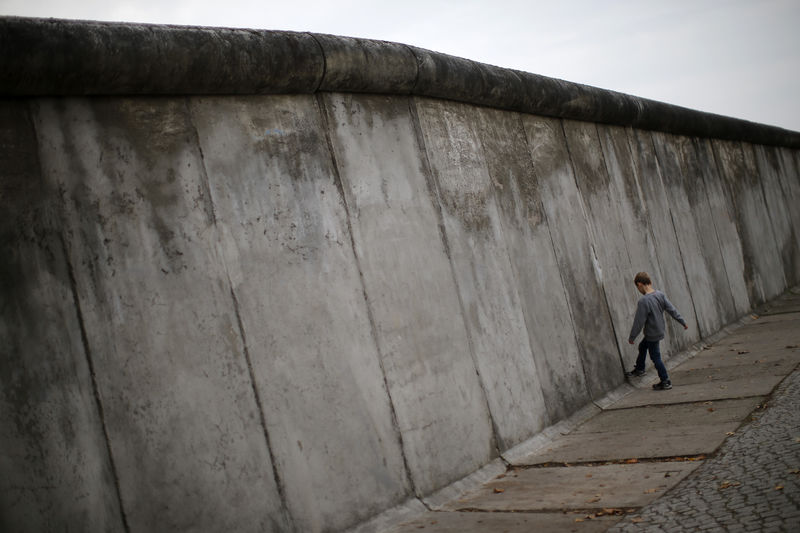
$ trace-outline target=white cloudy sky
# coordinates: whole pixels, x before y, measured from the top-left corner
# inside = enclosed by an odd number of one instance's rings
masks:
[[[401,42],[486,63],[523,70],[689,107],[800,131],[800,0],[458,0],[281,0],[0,0],[0,15],[13,15],[306,31]]]

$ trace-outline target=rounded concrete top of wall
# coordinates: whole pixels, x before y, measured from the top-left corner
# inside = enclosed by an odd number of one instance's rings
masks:
[[[0,17],[0,94],[4,96],[271,94],[330,92],[353,92],[428,96],[532,114],[626,126],[685,135],[736,140],[800,148],[800,133],[780,128],[712,114],[516,70],[497,67],[397,43],[310,33],[7,17]]]

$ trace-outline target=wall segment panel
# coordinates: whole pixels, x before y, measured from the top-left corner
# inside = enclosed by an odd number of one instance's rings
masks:
[[[623,370],[610,319],[606,300],[597,278],[598,262],[587,223],[586,213],[574,176],[561,121],[524,115],[523,119],[535,175],[541,187],[543,202],[573,321],[588,390],[593,398],[598,398],[623,381]]]
[[[428,160],[437,186],[436,190],[461,301],[475,358],[495,425],[501,450],[506,450],[532,436],[543,428],[547,419],[542,390],[530,345],[514,276],[494,194],[495,187],[489,175],[483,147],[478,137],[479,126],[469,106],[439,100],[415,99]]]
[[[41,145],[43,174],[49,187],[63,192],[69,259],[74,266],[77,292],[117,471],[124,511],[132,530],[212,528],[278,532],[286,528],[240,338],[228,280],[216,247],[217,237],[201,159],[184,99],[46,99],[39,104],[36,123]]]
[[[564,418],[587,404],[590,400],[569,306],[554,248],[549,225],[542,201],[541,185],[535,173],[521,115],[502,111],[479,108],[477,129],[497,202],[497,206],[517,289],[520,299],[530,344],[550,423]]]
[[[191,108],[207,170],[216,219],[222,236],[221,249],[232,285],[272,449],[295,526],[300,532],[347,528],[410,496],[410,488],[366,306],[343,203],[325,136],[322,116],[313,95],[193,99]]]
[[[334,151],[350,216],[355,245],[373,317],[381,355],[413,481],[419,494],[429,493],[476,470],[497,454],[486,399],[473,362],[452,269],[446,252],[428,182],[430,178],[412,120],[408,98],[331,94],[324,99]]]

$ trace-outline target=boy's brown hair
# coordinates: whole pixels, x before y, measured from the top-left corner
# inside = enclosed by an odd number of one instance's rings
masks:
[[[641,283],[645,285],[652,285],[652,282],[649,276],[646,272],[640,272],[638,273],[637,273],[634,279],[634,283],[636,284]]]

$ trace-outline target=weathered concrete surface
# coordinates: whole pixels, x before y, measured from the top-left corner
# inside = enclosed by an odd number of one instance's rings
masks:
[[[440,533],[479,533],[492,532],[515,533],[529,533],[533,531],[550,531],[592,533],[605,531],[620,519],[614,516],[606,516],[585,520],[586,513],[571,512],[567,513],[562,512],[552,513],[540,512],[530,513],[478,512],[461,513],[445,512],[429,512],[414,520],[404,522],[384,532],[387,533],[416,533],[420,531]]]
[[[800,220],[800,209],[797,204],[787,203],[796,200],[798,186],[796,181],[788,179],[792,174],[789,168],[784,167],[784,163],[777,149],[760,146],[752,146],[758,174],[761,178],[761,183],[776,243],[782,259],[784,272],[788,286],[796,286],[800,281],[800,231],[796,230],[794,225]]]
[[[595,276],[610,314],[612,330],[614,334],[618,352],[623,354],[627,346],[631,323],[631,310],[635,309],[636,301],[634,294],[638,294],[632,281],[631,273],[646,270],[646,265],[641,265],[639,259],[633,259],[628,251],[625,239],[621,238],[623,223],[620,217],[622,213],[618,206],[622,199],[620,194],[612,184],[601,145],[596,125],[584,122],[564,121],[564,128],[570,157],[575,174],[575,180],[583,200],[595,263]]]
[[[508,449],[532,436],[544,427],[549,419],[535,364],[502,225],[492,182],[478,135],[479,126],[467,105],[437,100],[419,99],[415,104],[432,174],[436,184],[436,196],[441,210],[448,247],[477,368],[482,380],[501,450]]]
[[[518,466],[561,462],[574,463],[600,461],[689,456],[712,453],[722,442],[730,431],[734,431],[745,417],[756,408],[762,398],[756,397],[738,400],[707,401],[687,404],[665,405],[608,410],[593,418],[569,434],[556,439],[544,449],[514,462]]]
[[[9,52],[0,66],[0,93],[17,95],[0,105],[3,253],[0,337],[10,354],[0,359],[2,421],[9,430],[0,434],[3,517],[33,529],[208,529],[324,531],[378,523],[388,509],[420,510],[510,457],[516,461],[572,423],[569,418],[610,407],[624,392],[639,388],[616,407],[761,396],[793,365],[792,303],[770,301],[800,276],[797,201],[800,197],[800,135],[390,43],[308,34],[0,18],[0,45]],[[676,388],[661,397],[649,389],[649,377],[620,386],[636,350],[625,342],[638,295],[630,281],[637,270],[647,270],[690,322],[688,333],[670,323],[663,349],[668,358],[768,303],[752,327],[762,336],[721,342],[698,355],[699,369],[672,369]],[[595,434],[597,457],[629,454],[611,435],[636,443],[628,429]],[[683,444],[713,442],[728,425],[685,426]],[[586,457],[576,439],[562,451]],[[38,97],[100,92],[104,97]]]
[[[41,531],[61,529],[65,523],[83,530],[123,531],[118,492],[114,489],[114,475],[105,436],[102,415],[95,397],[90,364],[82,335],[82,317],[76,307],[71,267],[66,258],[58,223],[58,209],[40,172],[34,128],[27,107],[3,100],[0,104],[0,221],[0,285],[3,295],[0,302],[0,425],[3,429],[0,441],[0,529],[7,531]]]
[[[696,341],[700,338],[697,318],[691,293],[687,281],[675,227],[674,218],[670,208],[669,195],[665,189],[662,177],[662,170],[657,154],[652,133],[639,130],[633,130],[629,132],[632,151],[652,233],[654,249],[659,264],[662,278],[654,280],[656,288],[662,289],[687,322],[689,329],[685,330],[676,322],[669,317],[666,318],[667,334],[661,351],[667,358]]]
[[[718,286],[711,274],[710,264],[723,265],[719,253],[719,245],[710,219],[700,213],[707,213],[705,191],[700,188],[702,180],[688,177],[700,175],[695,169],[690,174],[688,166],[692,163],[685,158],[691,152],[691,140],[685,137],[678,137],[654,132],[653,137],[669,210],[678,245],[678,250],[690,293],[701,337],[706,337],[717,331],[724,325],[717,309],[718,303],[723,301],[720,294],[727,289],[728,298],[730,294],[727,284]],[[690,183],[697,185],[691,188]]]
[[[529,113],[700,136],[800,147],[800,134],[779,128],[702,112],[544,76],[497,67],[397,43],[295,32],[7,17],[0,17],[0,48],[9,51],[0,67],[0,93],[13,95],[144,94],[240,94],[310,93],[318,91],[410,93]]]
[[[693,462],[669,462],[592,466],[554,467],[516,469],[488,483],[473,493],[466,494],[448,506],[453,510],[514,511],[538,511],[572,509],[593,509],[639,507],[652,501],[675,485],[698,465]]]
[[[205,528],[280,531],[287,528],[251,383],[228,281],[216,249],[212,207],[202,175],[194,170],[203,166],[185,101],[173,99],[97,100],[41,100],[35,112],[42,170],[48,187],[62,191],[66,211],[63,221],[69,262],[73,266],[77,304],[83,318],[87,351],[91,360],[128,526],[134,530]]]
[[[616,385],[622,382],[622,366],[609,317],[608,306],[598,279],[599,264],[586,221],[585,209],[576,184],[561,123],[556,120],[524,116],[523,121],[530,148],[535,174],[538,178],[545,212],[568,301],[571,317],[574,324],[588,390],[593,398],[602,396],[612,383]]]
[[[703,214],[698,214],[704,226],[702,237],[704,243],[712,241],[706,234],[712,226],[720,249],[721,263],[714,260],[710,266],[715,279],[715,284],[721,284],[723,270],[733,301],[732,305],[725,305],[729,302],[723,290],[719,290],[719,298],[718,303],[724,323],[728,324],[747,313],[751,307],[745,274],[744,257],[741,240],[734,217],[734,207],[728,194],[711,141],[707,139],[694,139],[697,156],[697,167],[690,164],[689,169],[696,169],[702,179],[702,186],[705,190],[708,203],[708,214],[711,219],[711,226]],[[686,157],[692,161],[691,153]],[[714,252],[708,249],[712,257]],[[686,153],[691,150],[687,146]]]
[[[550,424],[563,419],[587,404],[590,400],[566,293],[552,242],[551,232],[542,201],[542,193],[528,150],[527,140],[520,115],[482,108],[478,114],[478,131],[490,178],[493,184],[510,261],[522,307],[528,336]]]
[[[654,501],[704,463],[706,457],[715,452],[725,438],[739,431],[740,425],[764,404],[765,395],[741,397],[736,387],[740,373],[748,373],[767,386],[769,395],[774,375],[784,377],[794,371],[800,363],[800,346],[785,344],[788,339],[799,339],[796,321],[800,319],[800,294],[788,293],[781,298],[781,313],[748,322],[672,370],[673,379],[677,381],[694,373],[715,372],[715,384],[726,384],[727,398],[675,404],[669,398],[675,390],[660,392],[650,390],[649,383],[637,382],[651,398],[651,406],[624,408],[627,398],[618,401],[533,455],[530,460],[511,467],[506,473],[463,493],[444,506],[449,512],[426,513],[389,530],[393,533],[403,533],[422,527],[430,531],[450,531],[453,523],[465,531],[480,531],[488,515],[552,517],[554,512],[561,512],[562,521],[547,523],[550,531],[587,531],[606,528],[638,508]],[[744,370],[754,363],[752,352],[738,348],[744,343],[760,352],[761,372]],[[525,531],[515,521],[511,531]],[[588,461],[584,465],[570,463]]]
[[[706,278],[699,277],[695,274],[686,274],[693,287],[699,284],[707,283],[710,302],[697,297],[694,302],[698,309],[701,332],[707,336],[717,331],[723,326],[732,322],[743,313],[736,313],[736,305],[729,277],[737,274],[736,269],[729,275],[727,271],[725,259],[722,251],[723,247],[713,210],[711,206],[721,200],[711,199],[706,183],[711,179],[718,179],[710,169],[714,161],[712,151],[702,151],[706,144],[699,145],[698,140],[681,137],[675,137],[680,146],[680,156],[683,163],[681,170],[681,181],[686,195],[680,195],[683,208],[688,210],[685,216],[693,221],[697,239],[696,243],[697,248],[694,252],[690,249],[688,253],[696,253],[703,256]],[[690,238],[687,232],[693,231],[690,224],[680,236]]]
[[[744,276],[747,283],[751,306],[758,305],[776,297],[787,287],[784,273],[782,260],[777,248],[774,234],[766,208],[760,182],[752,168],[748,168],[747,161],[741,143],[713,140],[712,144],[734,218],[742,244]]]
[[[760,320],[759,324],[769,324],[772,322],[771,315],[793,312],[800,307],[800,286],[787,292],[780,298],[766,303],[758,307],[756,311],[760,316]]]
[[[429,179],[406,98],[332,95],[324,99],[333,147],[352,226],[356,252],[362,273],[389,390],[395,409],[413,483],[420,494],[427,494],[478,469],[496,453],[485,393],[476,373],[452,268],[445,250],[429,185]]]
[[[221,248],[236,300],[237,310],[272,451],[295,527],[302,532],[346,528],[402,501],[411,492],[397,433],[353,251],[344,204],[324,135],[322,119],[313,96],[295,97],[200,98],[192,103],[192,111],[205,161],[217,225],[224,236]],[[330,465],[349,465],[334,470]]]

